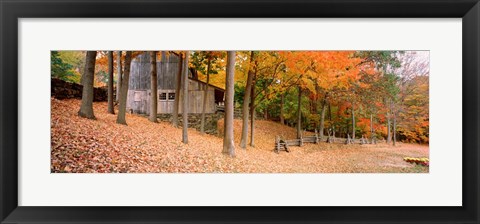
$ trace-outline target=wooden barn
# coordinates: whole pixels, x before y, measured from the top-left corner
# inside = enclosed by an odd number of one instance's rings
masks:
[[[179,94],[175,92],[176,82],[176,77],[179,71],[179,65],[180,61],[178,56],[174,54],[168,54],[162,53],[162,57],[157,57],[157,77],[158,81],[157,114],[168,114],[173,112],[174,103],[175,97],[180,97],[179,112],[180,114],[183,110],[182,106],[183,94],[181,90]],[[148,53],[144,53],[132,60],[127,101],[127,109],[135,113],[146,114],[150,112],[150,58]],[[199,80],[193,75],[191,69],[189,69],[188,89],[189,105],[188,112],[196,114],[202,113],[204,91],[206,87],[206,83]],[[224,96],[224,89],[209,84],[207,99],[206,113],[215,113],[217,106],[223,104]]]

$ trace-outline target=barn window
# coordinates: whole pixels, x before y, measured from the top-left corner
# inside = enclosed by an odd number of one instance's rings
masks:
[[[134,101],[137,102],[141,101],[141,92],[134,92]]]
[[[168,96],[168,100],[175,100],[175,93],[169,93]]]
[[[166,100],[167,98],[167,93],[160,93],[159,98],[159,100]]]

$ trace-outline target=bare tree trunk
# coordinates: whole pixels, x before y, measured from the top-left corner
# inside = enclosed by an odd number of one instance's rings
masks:
[[[329,113],[328,117],[329,115],[329,119],[331,126],[333,123],[332,122],[332,118],[331,105],[329,101],[328,106],[328,111]]]
[[[188,144],[188,104],[189,99],[188,94],[188,65],[188,61],[190,52],[186,50],[185,55],[185,57],[183,61],[183,69],[184,73],[182,78],[183,86],[183,99],[182,116],[183,124],[182,141],[183,143]]]
[[[310,114],[314,114],[317,115],[318,113],[318,105],[320,105],[320,88],[318,84],[318,83],[315,82],[315,95],[314,97],[310,99]],[[316,132],[319,128],[319,121],[315,121],[313,125],[314,125],[314,129]]]
[[[87,51],[86,56],[85,68],[82,81],[83,88],[82,93],[82,98],[80,110],[78,112],[78,116],[91,119],[95,119],[93,108],[93,92],[95,64],[96,57],[97,53],[96,51]]]
[[[122,80],[120,96],[119,103],[119,110],[116,123],[121,124],[127,125],[125,118],[126,110],[127,97],[128,93],[129,82],[130,68],[132,58],[132,51],[127,51],[126,54],[125,61],[124,72]]]
[[[385,106],[387,109],[387,113],[386,117],[387,119],[387,144],[390,144],[392,141],[392,134],[391,129],[392,129],[391,125],[390,114],[390,101],[387,99],[385,99]]]
[[[392,108],[393,112],[392,110],[393,116],[393,133],[392,131],[393,137],[393,146],[397,145],[396,144],[396,124],[397,126],[396,121],[396,110],[395,112],[394,108]]]
[[[351,107],[352,115],[352,139],[355,140],[355,131],[356,127],[355,122],[355,114],[354,105],[352,101],[352,109]]]
[[[176,77],[176,86],[175,92],[176,96],[174,100],[174,105],[172,119],[172,123],[174,127],[178,127],[178,116],[180,101],[180,93],[182,82],[182,73],[183,73],[182,69],[184,69],[183,66],[183,58],[180,54],[179,56],[178,69],[178,73]]]
[[[252,90],[250,102],[251,102],[250,115],[251,122],[250,129],[251,129],[250,134],[250,145],[251,147],[255,147],[254,135],[255,125],[255,106],[256,108],[255,101],[255,82],[256,81],[252,82]]]
[[[244,95],[244,100],[242,110],[242,129],[240,147],[245,149],[247,144],[248,132],[249,109],[251,95],[253,78],[254,75],[252,67],[252,63],[254,59],[254,51],[251,51],[250,60],[250,62],[248,74],[246,87]]]
[[[391,143],[392,136],[391,135],[391,122],[388,114],[387,117],[387,142],[388,144]]]
[[[113,76],[114,71],[113,51],[109,51],[108,54],[108,75],[109,73],[108,80],[108,113],[113,114],[115,114],[114,109],[114,98],[113,96],[114,92],[113,87],[114,83]]]
[[[326,97],[327,97],[326,95],[324,100],[323,100],[321,113],[320,122],[319,132],[320,134],[320,139],[323,139],[324,132],[325,120],[326,106],[327,108],[326,101]]]
[[[389,104],[389,103],[386,99],[387,113],[386,117],[387,119],[387,144],[391,143],[392,138],[391,131],[391,121],[390,114],[389,109],[390,111]]]
[[[205,113],[206,109],[208,92],[209,82],[209,73],[211,64],[211,60],[209,57],[207,64],[206,77],[207,75],[206,83],[204,91],[203,102],[202,112],[201,121],[201,129],[200,131],[202,134],[205,133],[205,129],[204,131],[205,125]]]
[[[373,143],[374,139],[373,141],[374,136],[373,131],[373,114],[371,114],[370,121],[370,133],[371,143]]]
[[[225,111],[225,115],[224,124],[225,122],[224,134],[223,153],[233,157],[235,156],[234,135],[233,129],[234,107],[234,83],[235,61],[235,51],[228,51],[227,58],[226,84]]]
[[[285,100],[285,93],[282,93],[281,95],[280,110],[280,122],[283,126],[285,124],[283,112],[284,108]]]
[[[189,72],[190,71],[192,75],[192,79],[194,80],[198,80],[198,74],[197,70],[193,68],[189,68]]]
[[[116,99],[117,103],[119,102],[119,98],[121,86],[122,78],[122,64],[121,57],[122,51],[117,51],[117,77],[116,94]]]
[[[150,68],[151,84],[150,105],[150,109],[149,120],[152,122],[157,123],[157,94],[157,87],[158,89],[157,82],[157,58],[156,56],[157,52],[155,51],[151,51],[150,54]]]
[[[250,117],[251,121],[250,130],[251,128],[250,135],[250,145],[251,147],[255,147],[255,137],[254,139],[255,121],[256,116],[255,109],[256,105],[255,104],[255,89],[256,85],[257,67],[258,69],[257,63],[255,63],[254,76],[253,75],[252,88],[250,100]]]
[[[334,130],[332,132],[333,142],[335,142],[335,128],[336,127],[332,126],[332,130]]]
[[[301,106],[302,90],[300,86],[298,88],[298,98],[297,115],[297,139],[300,139],[302,135],[302,131],[301,116]]]

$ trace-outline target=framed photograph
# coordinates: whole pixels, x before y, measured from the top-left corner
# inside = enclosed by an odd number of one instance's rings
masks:
[[[1,223],[267,223],[420,223],[479,223],[479,155],[478,150],[479,26],[480,6],[477,0],[457,1],[299,1],[148,1],[1,1],[0,150],[0,217]]]

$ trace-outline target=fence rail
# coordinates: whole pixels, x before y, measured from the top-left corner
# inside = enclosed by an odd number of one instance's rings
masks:
[[[275,147],[274,151],[278,153],[281,151],[285,151],[289,153],[288,146],[303,146],[304,143],[312,143],[316,144],[320,142],[320,139],[316,130],[315,131],[315,135],[313,136],[308,136],[302,137],[299,139],[295,139],[287,140],[283,139],[278,136],[276,136],[275,143]]]
[[[274,152],[279,153],[280,151],[284,151],[289,152],[288,147],[291,146],[303,146],[304,143],[310,143],[317,144],[322,140],[318,135],[317,131],[315,129],[315,135],[302,137],[298,139],[291,139],[287,140],[280,137],[281,136],[276,136],[275,141],[275,147]],[[373,141],[363,137],[359,139],[353,139],[348,136],[348,138],[339,138],[332,136],[328,136],[326,140],[327,143],[333,143],[356,144],[375,144],[382,141],[379,141],[375,139]]]

